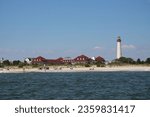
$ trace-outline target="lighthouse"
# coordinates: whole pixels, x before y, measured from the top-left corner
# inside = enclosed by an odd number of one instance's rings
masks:
[[[117,41],[117,59],[120,59],[118,58],[122,57],[121,42],[121,40],[120,36],[118,36]]]

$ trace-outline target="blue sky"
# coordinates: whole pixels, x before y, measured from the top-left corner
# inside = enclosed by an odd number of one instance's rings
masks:
[[[81,54],[84,54],[90,57],[95,56],[101,56],[108,60],[113,60],[116,56],[116,40],[117,36],[121,36],[122,40],[123,50],[123,56],[130,57],[135,59],[139,58],[144,59],[150,56],[150,12],[150,0],[0,0],[0,57],[4,57],[6,59],[22,59],[26,57],[35,57],[39,55],[49,58],[66,57],[66,56],[75,57]]]

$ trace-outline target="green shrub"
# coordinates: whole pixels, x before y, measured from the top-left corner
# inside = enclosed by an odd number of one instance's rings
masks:
[[[4,65],[2,64],[0,64],[0,68],[4,68]]]
[[[33,68],[37,68],[38,66],[38,64],[33,64],[32,66]]]
[[[24,64],[20,64],[19,63],[18,68],[23,68]]]
[[[98,67],[102,66],[100,64],[96,64],[97,68]]]
[[[85,64],[85,67],[90,67],[90,65],[89,64]]]

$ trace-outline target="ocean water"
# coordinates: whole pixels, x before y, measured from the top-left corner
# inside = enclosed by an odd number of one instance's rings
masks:
[[[38,99],[51,100],[68,99],[73,100],[71,99],[79,100],[83,99],[84,100],[114,100],[118,99],[123,100],[129,100],[150,99],[150,72],[81,72],[77,73],[20,73],[0,74],[0,99],[19,100],[25,100],[23,99],[30,100],[35,99],[40,100]]]

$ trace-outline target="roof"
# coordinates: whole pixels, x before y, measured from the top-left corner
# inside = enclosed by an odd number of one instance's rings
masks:
[[[99,56],[94,59],[97,61],[105,61],[104,58],[103,58],[100,56]]]
[[[73,60],[78,61],[84,61],[82,62],[89,60],[90,58],[84,55],[81,55],[77,57]],[[84,59],[83,60],[83,58],[84,58]]]
[[[26,61],[27,59],[31,61],[33,59],[31,58],[25,58]]]
[[[45,60],[45,58],[41,56],[39,56],[36,58],[33,59],[38,59]]]
[[[90,58],[84,55],[81,55],[75,58],[80,58],[78,57],[83,58]]]
[[[121,42],[121,38],[122,37],[118,36],[117,42]]]
[[[59,61],[63,61],[63,58],[61,57],[60,56],[59,58],[55,60]]]
[[[66,57],[64,58],[62,59],[64,60],[74,60],[70,57]]]

